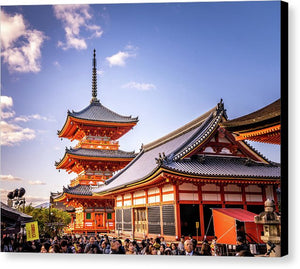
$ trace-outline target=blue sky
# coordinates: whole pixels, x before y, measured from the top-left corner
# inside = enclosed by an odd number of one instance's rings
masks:
[[[1,193],[3,198],[8,191],[22,186],[26,188],[28,200],[36,204],[48,199],[50,191],[60,191],[77,175],[55,170],[54,162],[63,157],[65,146],[75,145],[64,138],[62,142],[56,135],[65,122],[67,110],[79,111],[87,106],[91,98],[92,64],[93,48],[97,50],[98,86],[98,97],[103,105],[122,115],[139,116],[139,123],[133,130],[120,139],[121,149],[138,151],[142,143],[146,144],[189,122],[213,107],[223,98],[230,119],[244,115],[271,103],[280,97],[280,7],[278,1],[264,2],[238,2],[151,4],[130,4],[66,6],[5,6],[1,8],[1,41],[2,45],[1,74]],[[255,147],[271,160],[280,162],[279,146],[255,143]]]

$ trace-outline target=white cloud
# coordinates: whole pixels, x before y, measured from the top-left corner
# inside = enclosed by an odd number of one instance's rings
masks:
[[[18,145],[20,142],[34,139],[36,136],[36,131],[35,131],[29,128],[24,128],[14,123],[15,122],[21,122],[25,123],[31,120],[41,120],[51,122],[55,121],[55,119],[50,118],[43,116],[39,114],[26,115],[22,115],[14,118],[16,112],[12,110],[13,102],[13,98],[6,96],[1,96],[1,120],[0,125],[1,133],[1,139],[0,144],[4,146],[11,146]],[[38,132],[42,133],[41,131],[37,131]]]
[[[11,97],[5,96],[1,96],[0,103],[0,107],[1,119],[7,119],[13,117],[15,114],[15,112],[11,110],[13,105],[13,99]],[[7,111],[2,111],[4,110],[9,110]]]
[[[32,204],[34,206],[41,204],[45,202],[49,202],[49,197],[45,197],[35,196],[26,195],[25,197],[26,201],[26,205]]]
[[[143,91],[147,91],[153,89],[157,88],[156,87],[154,84],[146,83],[130,82],[128,83],[123,85],[122,88],[129,88]]]
[[[54,121],[52,120],[54,119],[50,119],[44,116],[42,116],[38,114],[35,114],[26,116],[25,115],[19,116],[14,119],[14,121],[19,122],[27,122],[34,119],[35,120]]]
[[[93,18],[90,12],[90,5],[56,5],[52,8],[54,8],[54,13],[57,19],[61,20],[63,24],[66,36],[66,42],[59,41],[58,46],[65,50],[70,48],[74,48],[78,50],[87,49],[86,39],[89,38],[101,37],[103,32],[100,26],[93,24],[89,24],[88,21]],[[80,33],[81,28],[84,28],[92,33],[92,35],[86,38],[81,36]]]
[[[11,108],[13,105],[13,101],[12,97],[5,96],[1,96],[0,99],[0,106],[1,110],[5,108]]]
[[[1,142],[0,144],[3,146],[13,146],[23,141],[30,140],[34,139],[36,137],[35,132],[34,130],[28,128],[24,128],[20,126],[13,124],[8,123],[4,121],[0,121],[1,137]]]
[[[25,194],[25,197],[24,195],[26,202],[25,206],[26,205],[32,204],[34,206],[41,204],[45,202],[49,202],[49,197],[35,196],[33,196]],[[1,187],[0,192],[0,197],[2,202],[6,203],[7,199],[7,195],[11,190],[2,189]]]
[[[135,57],[135,54],[131,54],[128,52],[119,51],[119,52],[115,54],[110,57],[106,57],[106,59],[109,63],[109,65],[110,67],[115,66],[125,66],[126,62],[125,63],[126,59],[127,59],[131,57]]]
[[[22,15],[20,14],[10,15],[1,10],[1,40],[2,48],[1,55],[3,58],[3,62],[7,64],[10,72],[19,72],[23,73],[32,72],[36,73],[40,71],[41,67],[40,65],[41,51],[41,47],[46,37],[43,32],[33,29],[34,30],[29,29],[26,25]]]
[[[3,202],[7,201],[8,198],[7,197],[8,192],[12,191],[10,190],[2,189],[1,187],[0,192],[0,200]]]
[[[126,64],[126,60],[129,58],[136,57],[136,52],[138,49],[138,47],[136,47],[130,44],[128,44],[127,46],[126,44],[124,51],[120,51],[117,53],[109,57],[105,57],[108,62],[110,67],[115,66],[125,66]]]
[[[27,182],[31,185],[46,185],[46,183],[38,180],[34,181],[29,181]]]
[[[0,179],[4,181],[22,181],[22,179],[17,177],[15,177],[11,175],[0,175]]]

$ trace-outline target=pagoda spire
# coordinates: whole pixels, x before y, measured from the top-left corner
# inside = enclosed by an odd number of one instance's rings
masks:
[[[93,62],[92,79],[92,96],[91,103],[94,102],[99,102],[99,100],[97,98],[97,77],[96,60],[96,51],[94,48],[93,58]]]

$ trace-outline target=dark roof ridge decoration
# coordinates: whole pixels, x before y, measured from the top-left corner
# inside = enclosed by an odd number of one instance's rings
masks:
[[[281,109],[281,99],[278,99],[272,103],[254,112],[248,114],[222,123],[222,126],[232,132],[241,130],[242,131],[247,131],[247,129],[249,129],[253,130],[256,128],[261,128],[261,125],[265,123],[266,127],[275,123],[280,123]]]
[[[193,129],[194,129],[198,127],[211,115],[218,109],[218,106],[213,107],[213,108],[197,118],[188,123],[181,127],[162,137],[156,140],[145,145],[143,145],[143,150],[148,151],[158,146],[176,138],[177,137],[186,133]]]
[[[99,100],[97,98],[97,76],[96,59],[96,51],[94,48],[93,58],[93,62],[92,79],[92,96],[91,103],[94,102],[99,102]]]

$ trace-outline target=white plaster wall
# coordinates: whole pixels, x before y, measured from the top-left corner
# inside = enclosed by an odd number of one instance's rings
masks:
[[[197,191],[198,189],[198,187],[191,183],[184,183],[180,185],[179,186],[179,190],[193,190]]]

